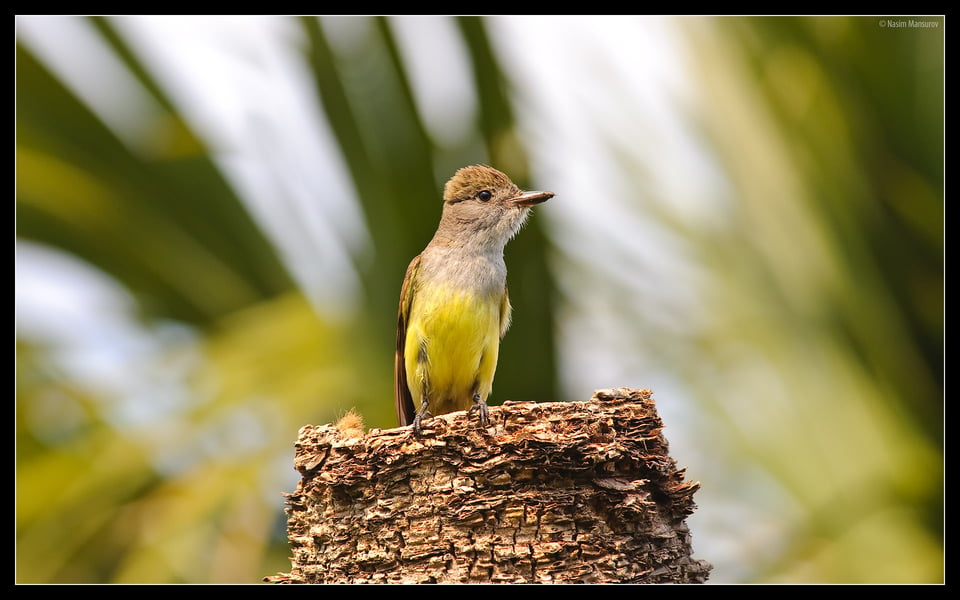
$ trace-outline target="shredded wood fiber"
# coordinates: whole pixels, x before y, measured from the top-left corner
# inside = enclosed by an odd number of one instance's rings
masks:
[[[709,574],[710,564],[692,558],[690,535],[684,519],[696,508],[692,497],[700,484],[686,481],[670,455],[650,390],[613,389],[597,391],[588,402],[509,403],[490,409],[491,427],[481,430],[474,415],[458,412],[425,419],[421,438],[414,437],[410,427],[361,433],[330,425],[302,427],[296,446],[295,466],[302,476],[296,491],[287,497],[288,531],[293,552],[291,572],[266,578],[277,583],[703,583]]]

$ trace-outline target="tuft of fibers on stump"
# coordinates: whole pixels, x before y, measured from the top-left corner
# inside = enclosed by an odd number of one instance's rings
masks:
[[[278,583],[704,583],[712,566],[692,557],[691,536],[684,519],[696,509],[692,497],[700,484],[686,480],[670,456],[650,390],[598,390],[588,402],[510,402],[490,409],[491,426],[481,429],[475,417],[462,411],[425,419],[420,439],[407,427],[363,433],[331,425],[302,427],[296,445],[295,466],[302,476],[294,493],[287,495],[288,534],[293,553],[291,572],[265,578]]]

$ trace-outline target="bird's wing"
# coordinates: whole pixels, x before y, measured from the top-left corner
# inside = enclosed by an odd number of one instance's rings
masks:
[[[399,427],[412,424],[415,414],[414,403],[408,386],[405,362],[406,333],[417,273],[420,266],[420,257],[419,255],[411,261],[407,269],[401,290],[398,312],[397,335],[397,344],[395,354],[395,376],[394,380],[395,406]]]
[[[509,295],[507,286],[505,286],[500,308],[500,339],[502,340],[506,333],[511,323],[512,315],[512,307],[509,300]]]

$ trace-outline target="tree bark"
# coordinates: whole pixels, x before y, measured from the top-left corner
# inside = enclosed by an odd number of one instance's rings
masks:
[[[295,466],[302,476],[295,493],[287,495],[288,534],[293,551],[291,572],[265,578],[280,583],[703,583],[712,567],[705,561],[692,559],[691,536],[684,519],[696,508],[692,497],[700,484],[686,481],[670,455],[650,390],[599,390],[588,402],[508,403],[490,409],[491,427],[481,429],[475,416],[460,411],[424,420],[421,438],[414,437],[410,427],[367,432],[331,425],[302,427],[296,446]]]

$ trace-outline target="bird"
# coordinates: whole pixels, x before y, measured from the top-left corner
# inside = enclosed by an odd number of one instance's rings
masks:
[[[399,302],[394,373],[395,406],[399,426],[412,425],[414,434],[420,436],[423,417],[461,410],[478,413],[481,426],[489,426],[489,414],[486,402],[491,390],[498,359],[500,343],[510,325],[512,312],[507,286],[507,271],[503,253],[506,244],[518,233],[529,216],[531,207],[551,199],[555,193],[544,191],[523,191],[503,173],[487,165],[473,165],[459,169],[444,186],[442,212],[436,233],[423,251],[410,262],[403,280]]]

